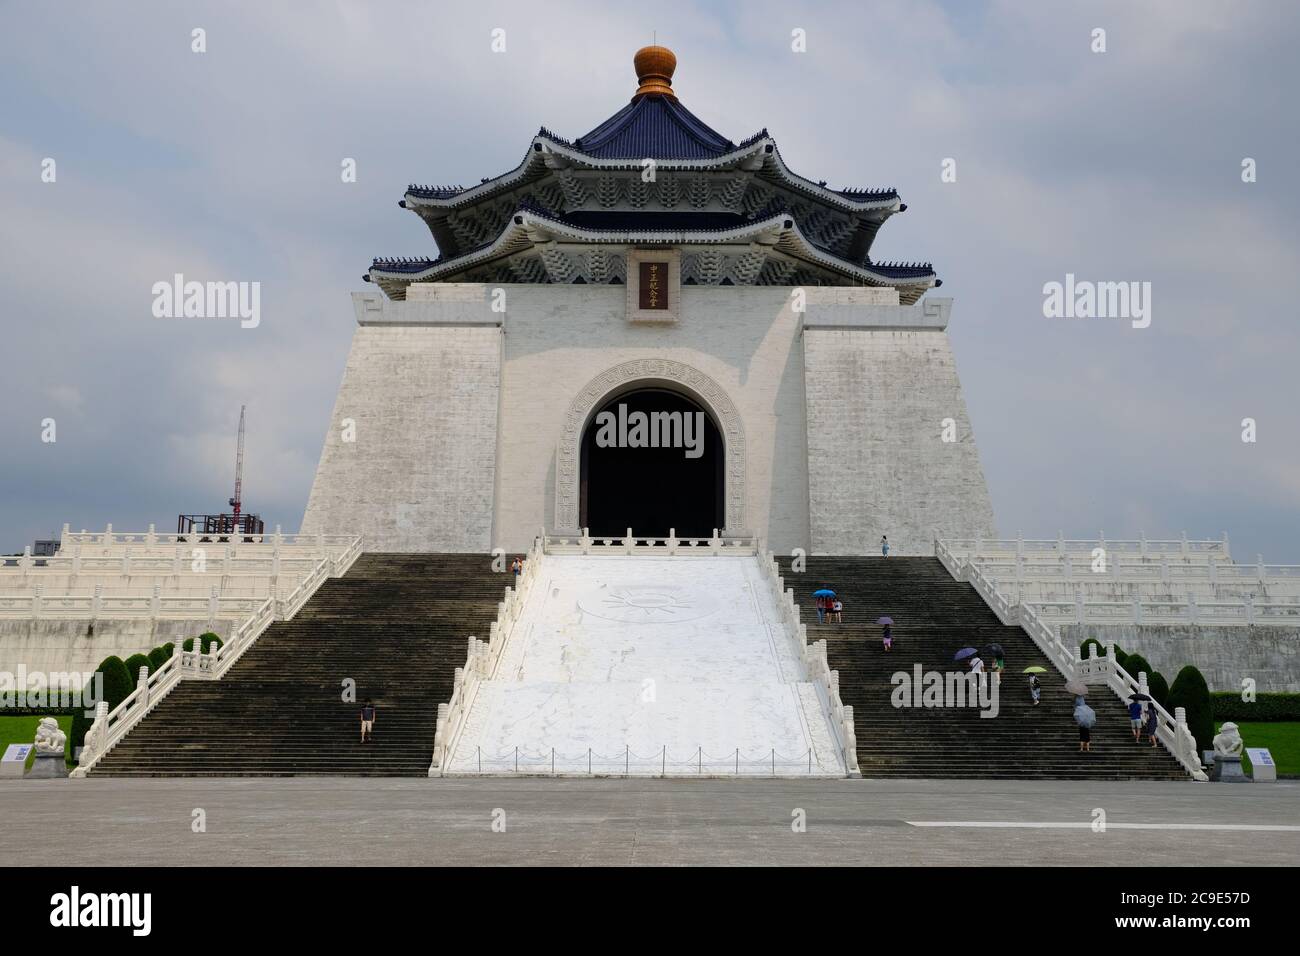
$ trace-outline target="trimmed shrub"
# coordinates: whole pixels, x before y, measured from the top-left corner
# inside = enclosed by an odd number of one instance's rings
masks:
[[[153,649],[148,655],[150,662],[150,673],[156,673],[168,659],[170,655],[161,646]]]
[[[119,657],[109,656],[95,670],[102,678],[103,699],[108,705],[110,711],[135,690],[135,684],[125,664]],[[85,717],[85,708],[79,708],[74,712],[71,730],[71,746],[75,748],[84,745],[84,738],[93,723],[93,716]]]
[[[104,699],[107,703],[110,711],[117,706],[135,690],[135,683],[130,674],[125,663],[118,656],[110,656],[103,661],[96,670],[103,674],[103,689]]]
[[[1211,693],[1211,705],[1214,721],[1226,721],[1243,722],[1300,721],[1300,693],[1259,693],[1254,703],[1243,701],[1239,692],[1228,691]]]
[[[201,653],[211,654],[216,650],[223,646],[223,641],[215,633],[207,632],[199,636]],[[182,646],[184,651],[188,652],[194,649],[194,638],[184,639]]]
[[[1148,690],[1151,696],[1163,707],[1168,708],[1169,687],[1168,683],[1161,673],[1157,671],[1152,673],[1148,673]]]
[[[1179,671],[1169,691],[1167,707],[1171,712],[1179,706],[1185,709],[1188,728],[1196,740],[1198,749],[1204,751],[1212,748],[1214,733],[1214,721],[1209,690],[1203,675],[1195,666],[1187,665]]]
[[[1153,673],[1153,669],[1148,661],[1139,654],[1135,653],[1127,656],[1123,665],[1126,671],[1136,680],[1138,677],[1139,673],[1145,672],[1149,677]]]
[[[154,669],[150,658],[144,654],[138,653],[130,656],[124,663],[132,680],[133,687],[138,686],[140,669],[143,666],[148,667],[151,675]]]

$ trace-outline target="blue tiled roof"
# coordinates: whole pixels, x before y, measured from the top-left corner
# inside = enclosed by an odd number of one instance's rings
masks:
[[[895,279],[924,278],[934,274],[932,264],[916,262],[906,263],[901,262],[883,263],[877,263],[868,261],[864,267],[886,277]]]
[[[638,98],[572,144],[575,149],[600,159],[641,159],[646,158],[684,160],[712,159],[737,150],[737,145],[709,127],[672,97],[657,95],[646,95]]]

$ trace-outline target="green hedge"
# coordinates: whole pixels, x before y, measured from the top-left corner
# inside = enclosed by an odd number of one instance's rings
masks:
[[[1259,693],[1254,702],[1243,701],[1240,692],[1223,692],[1211,693],[1211,705],[1213,717],[1215,721],[1252,722],[1300,721],[1300,693]]]
[[[124,663],[132,680],[133,687],[138,686],[140,669],[142,666],[150,668],[148,672],[152,674],[154,669],[150,658],[144,654],[138,653],[128,657]]]
[[[1141,654],[1135,653],[1127,656],[1123,663],[1125,669],[1136,681],[1141,673],[1146,673],[1150,677],[1154,670],[1148,661]]]
[[[171,657],[173,649],[173,645],[167,644],[153,649],[148,655],[151,662],[151,673],[156,673],[166,662]]]
[[[1151,696],[1162,706],[1168,709],[1168,700],[1170,688],[1168,682],[1160,672],[1156,671],[1148,674],[1148,690]]]
[[[1195,666],[1187,665],[1179,671],[1169,691],[1167,707],[1171,712],[1179,706],[1185,709],[1188,728],[1196,740],[1198,749],[1202,751],[1211,749],[1214,735],[1214,721],[1209,690],[1203,675]]]
[[[102,675],[102,685],[103,699],[108,705],[108,710],[112,710],[134,691],[135,683],[125,663],[118,656],[109,656],[96,668],[96,672]],[[71,738],[71,745],[74,749],[84,744],[85,735],[93,722],[93,716],[85,717],[85,707],[74,711]]]
[[[215,633],[207,632],[199,636],[201,652],[209,654],[213,653],[223,645],[223,641]],[[194,638],[189,638],[184,640],[182,647],[184,651],[188,652],[194,649]]]

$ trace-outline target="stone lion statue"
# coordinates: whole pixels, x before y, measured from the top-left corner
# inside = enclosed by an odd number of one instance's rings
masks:
[[[1219,733],[1212,740],[1215,755],[1223,757],[1240,757],[1243,747],[1243,742],[1236,724],[1232,722],[1225,722],[1222,726]]]
[[[46,717],[41,719],[37,728],[34,743],[36,754],[65,754],[66,736],[61,730],[55,718]]]

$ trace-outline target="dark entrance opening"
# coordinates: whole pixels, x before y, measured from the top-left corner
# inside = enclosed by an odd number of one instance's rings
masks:
[[[707,410],[687,396],[665,389],[648,388],[621,394],[599,407],[587,426],[582,440],[580,470],[580,521],[593,537],[622,537],[629,527],[637,537],[667,537],[671,528],[681,537],[707,537],[724,526],[724,450],[720,432]],[[636,425],[643,420],[646,426],[638,433]]]

